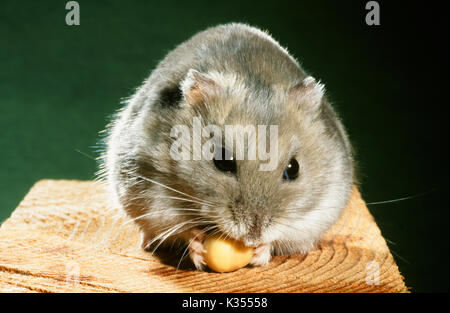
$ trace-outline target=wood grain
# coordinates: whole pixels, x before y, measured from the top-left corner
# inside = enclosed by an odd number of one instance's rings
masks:
[[[253,268],[244,268],[232,273],[196,272],[188,262],[182,262],[177,270],[179,257],[164,252],[154,256],[139,247],[140,236],[137,228],[121,211],[111,206],[101,183],[88,181],[43,180],[36,183],[12,215],[0,228],[0,292],[409,292],[383,237],[356,188],[348,205],[340,219],[325,235],[319,248],[306,255],[276,256],[267,267]]]

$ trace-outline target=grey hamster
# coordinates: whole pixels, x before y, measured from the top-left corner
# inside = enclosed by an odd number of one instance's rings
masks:
[[[315,247],[323,234],[339,217],[349,198],[354,178],[352,149],[343,126],[324,95],[324,86],[305,73],[294,58],[271,37],[259,29],[242,24],[233,23],[210,28],[197,34],[171,51],[159,64],[133,96],[129,98],[110,124],[103,158],[103,173],[117,202],[137,224],[142,232],[142,246],[153,251],[160,247],[185,247],[197,269],[204,269],[203,242],[205,234],[217,232],[255,247],[255,254],[251,263],[256,266],[266,265],[274,254],[306,253]],[[186,125],[192,129],[194,117],[200,117],[202,125],[216,125],[221,129],[228,125],[277,125],[277,162],[272,170],[263,171],[258,167],[264,160],[235,159],[236,149],[223,142],[214,148],[231,154],[226,160],[214,159],[176,159],[171,154],[171,147],[177,139],[172,133],[174,125]],[[190,140],[180,143],[190,149]],[[201,136],[202,145],[209,139]]]

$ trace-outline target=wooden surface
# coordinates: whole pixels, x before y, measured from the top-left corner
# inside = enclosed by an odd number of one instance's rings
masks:
[[[138,229],[120,211],[109,206],[102,184],[95,182],[42,180],[35,185],[11,216],[0,228],[0,292],[404,292],[408,291],[391,254],[377,226],[356,189],[347,208],[341,218],[324,236],[321,246],[307,255],[276,256],[267,267],[255,268],[244,268],[232,273],[199,272],[192,269],[188,263],[184,263],[177,269],[178,259],[161,254],[154,256],[140,249]]]

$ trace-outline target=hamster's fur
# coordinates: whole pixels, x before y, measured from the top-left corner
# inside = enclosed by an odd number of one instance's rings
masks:
[[[189,255],[197,268],[203,268],[203,239],[206,232],[219,232],[256,247],[252,265],[266,265],[274,254],[306,253],[316,246],[322,235],[339,217],[349,198],[353,181],[353,160],[351,146],[343,126],[324,95],[324,87],[304,73],[295,59],[264,31],[242,24],[228,24],[210,28],[197,34],[168,54],[117,114],[110,126],[103,158],[103,173],[117,202],[139,226],[142,231],[142,244],[144,248],[171,247],[179,245],[188,247]],[[191,125],[194,116],[201,116],[204,125],[278,125],[278,165],[274,171],[258,171],[259,161],[238,160],[236,174],[219,172],[211,160],[174,160],[168,151],[175,139],[169,135],[174,125]],[[294,156],[300,165],[298,179],[287,181],[281,178],[289,161]]]

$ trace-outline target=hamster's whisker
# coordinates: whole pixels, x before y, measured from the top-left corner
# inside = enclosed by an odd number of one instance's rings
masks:
[[[186,251],[187,252],[188,250],[190,245],[202,232],[205,233],[213,229],[218,227],[217,225],[214,225],[210,226],[206,226],[196,235],[190,240],[184,249],[184,250],[181,256],[176,269],[176,274],[178,270],[181,263],[185,257],[187,257]]]
[[[182,228],[189,224],[189,228],[191,227],[190,224],[194,224],[197,225],[200,223],[205,222],[205,220],[198,220],[192,219],[194,220],[187,221],[183,223],[179,226],[178,225],[168,230],[172,230],[169,232],[166,231],[164,235],[158,239],[159,241],[158,245],[155,247],[151,253],[153,255],[162,243],[170,237],[174,235],[178,234],[188,229],[184,229]],[[182,229],[181,231],[179,230]],[[153,240],[152,243],[154,242]]]
[[[183,201],[190,203],[195,203],[213,208],[217,207],[218,206],[223,206],[223,203],[222,205],[217,203],[216,205],[211,205],[207,203],[190,199],[180,197],[166,196],[158,196],[156,197],[152,196],[148,196],[144,194],[145,195],[139,195],[128,199],[132,202],[135,201],[142,201],[145,203],[150,207],[152,206],[151,200],[158,199],[171,199]]]
[[[204,202],[198,201],[193,200],[179,197],[166,196],[168,197],[155,197],[152,199],[170,199],[186,201],[188,202],[195,203],[212,207],[214,207],[214,206]]]
[[[200,220],[204,220],[200,218],[195,218],[178,224],[173,226],[172,225],[167,228],[169,229],[167,229],[154,238],[148,243],[147,243],[145,247],[147,248],[157,241],[160,241],[158,245],[156,247],[151,253],[153,255],[157,248],[168,238],[172,235],[178,234],[179,233],[185,230],[179,231],[181,229],[187,225],[192,224],[198,224]]]
[[[415,195],[394,199],[382,201],[372,202],[366,203],[366,205],[371,205],[384,204],[397,202],[401,201],[408,200],[420,197],[431,193],[435,191],[435,189],[432,189],[425,192],[420,193]]]
[[[141,194],[130,198],[127,200],[131,202],[136,201],[141,201],[145,202],[148,206],[151,206],[151,200],[158,199],[171,199],[189,202],[190,203],[195,203],[208,206],[211,207],[216,207],[207,203],[190,199],[180,197],[166,196],[167,197],[161,196],[156,196],[158,197],[153,196],[149,196],[145,194]],[[217,206],[220,204],[216,204]]]
[[[285,223],[281,221],[277,221],[276,224],[278,224],[292,229],[296,231],[304,231],[303,229],[299,228],[296,227],[288,223]],[[315,224],[318,225],[320,224]]]
[[[224,232],[220,232],[219,240],[221,240],[223,238],[225,240],[229,238],[230,236]]]
[[[200,201],[207,203],[211,205],[214,205],[214,203],[210,203],[210,202],[193,196],[168,186],[153,180],[147,177],[145,177],[140,175],[136,177],[138,177],[147,181],[155,184],[168,189],[175,192],[183,195],[194,199]]]
[[[94,161],[97,161],[97,158],[94,157],[78,149],[75,149],[73,150],[88,158]]]
[[[178,225],[168,227],[170,228],[165,229],[165,231],[161,233],[146,244],[145,249],[147,249],[154,243],[158,241],[159,241],[159,244],[152,250],[151,255],[153,255],[158,247],[160,246],[162,242],[166,240],[172,233],[178,230],[182,227],[186,225],[184,224],[180,224]]]
[[[294,230],[299,231],[301,230],[289,224],[281,222],[282,221],[277,221],[276,224],[283,226],[288,227]]]
[[[187,222],[186,222],[171,228],[169,228],[169,230],[163,233],[162,236],[159,236],[157,237],[159,242],[156,246],[152,251],[151,254],[153,255],[160,245],[172,235],[179,233],[178,231],[188,224],[192,223],[193,222],[189,221]],[[152,240],[152,243],[156,241]]]
[[[149,212],[141,215],[135,218],[129,220],[124,223],[124,225],[128,224],[137,220],[155,215],[163,214],[166,216],[171,212],[168,212],[169,209],[176,212],[181,212],[184,214],[182,215],[200,216],[200,215],[197,209],[181,208],[170,208],[168,209],[152,211]]]
[[[298,207],[286,209],[284,209],[283,213],[305,213],[311,210],[315,210],[326,211],[333,209],[337,209],[340,207],[335,206],[331,207]]]

